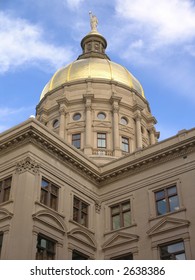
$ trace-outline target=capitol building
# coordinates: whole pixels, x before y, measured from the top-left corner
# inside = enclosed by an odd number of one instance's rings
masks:
[[[179,131],[177,135],[162,141],[158,141],[160,133],[155,129],[156,119],[153,115],[139,80],[123,66],[112,61],[106,53],[107,41],[97,30],[96,16],[91,15],[91,30],[81,41],[82,54],[75,54],[76,60],[57,71],[43,88],[36,110],[36,118],[31,117],[24,122],[0,134],[0,260],[83,260],[87,259],[96,260],[126,260],[195,259],[195,129]]]

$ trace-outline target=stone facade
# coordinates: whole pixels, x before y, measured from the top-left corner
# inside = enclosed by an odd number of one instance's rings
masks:
[[[160,142],[157,141],[159,135],[154,126],[156,122],[150,111],[149,105],[137,80],[125,68],[111,63],[105,53],[106,41],[99,33],[92,31],[82,41],[83,54],[69,66],[57,72],[43,90],[37,109],[36,117],[0,134],[0,258],[9,260],[62,259],[195,259],[195,226],[194,207],[195,191],[194,187],[195,177],[195,129],[181,131],[173,137]],[[84,64],[91,76],[86,78],[86,72],[82,71]],[[109,66],[105,73],[105,65]]]

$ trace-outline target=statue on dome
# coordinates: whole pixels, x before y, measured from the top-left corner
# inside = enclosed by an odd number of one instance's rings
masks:
[[[90,17],[90,21],[91,31],[97,31],[98,20],[96,16],[92,14],[91,10],[89,13]]]

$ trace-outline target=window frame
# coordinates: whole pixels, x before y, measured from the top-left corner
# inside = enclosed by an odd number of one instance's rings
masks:
[[[56,185],[56,184],[49,180],[44,177],[42,177],[41,182],[41,190],[40,199],[40,203],[56,211],[58,211],[59,193],[59,189],[60,187]],[[54,198],[54,196],[56,200],[55,207],[52,207],[52,198]],[[47,182],[48,184],[48,189],[45,189],[45,187],[43,187],[43,181]],[[55,187],[57,190],[57,194],[56,194],[52,191],[52,187]],[[44,192],[44,196],[43,194]]]
[[[89,260],[89,256],[75,249],[73,250],[72,251],[72,260]],[[80,257],[81,258],[76,258],[75,259],[74,254]]]
[[[186,261],[186,254],[185,245],[183,240],[174,240],[176,241],[172,241],[167,243],[161,244],[157,247],[159,247],[160,260],[176,260],[176,258],[174,258],[178,255],[184,254],[185,258]],[[166,252],[168,253],[163,256],[162,249],[163,247],[167,247],[173,245],[180,244],[178,243],[182,243],[183,247],[183,249],[175,251],[173,251],[172,253]]]
[[[72,145],[76,148],[79,149],[81,148],[81,133],[74,133],[76,134],[72,134]],[[76,136],[80,136],[78,138],[74,139],[73,138]],[[79,145],[76,144],[77,142],[78,144]]]
[[[107,134],[103,132],[97,132],[97,148],[106,149],[107,147]],[[102,137],[102,135],[104,136],[106,137]],[[98,144],[101,143],[100,145]]]
[[[109,259],[112,260],[133,260],[133,254],[134,253],[130,252],[128,253],[127,253],[115,256]]]
[[[178,211],[180,208],[179,195],[178,192],[177,184],[174,184],[167,186],[158,190],[154,191],[155,206],[156,210],[156,215],[159,216],[165,215],[169,213],[172,213]],[[172,197],[177,197],[178,208],[179,208],[178,210],[171,210],[171,203],[170,198]],[[158,210],[158,202],[162,201],[165,200],[166,212],[161,214]],[[177,191],[169,195],[168,190],[172,188],[175,187]],[[159,192],[164,192],[164,196],[163,196],[159,198],[156,197],[157,193],[161,193]]]
[[[0,260],[1,258],[2,249],[3,243],[3,239],[4,233],[2,232],[0,232]]]
[[[42,234],[38,234],[37,237],[37,242],[36,249],[37,247],[36,256],[36,260],[55,260],[56,252],[56,241]],[[44,239],[46,242],[46,247],[42,247],[39,241],[39,239]],[[52,246],[48,246],[48,243],[53,245],[53,250],[51,250],[48,248]],[[43,250],[43,253],[39,252],[39,250]],[[45,257],[44,258],[44,253],[45,253]],[[38,255],[39,253],[39,257],[38,259]],[[51,255],[51,259],[50,257]],[[45,252],[44,251],[45,249]]]
[[[119,230],[117,229],[128,227],[132,225],[132,221],[131,208],[131,202],[130,200],[126,200],[121,202],[110,206],[110,210],[111,224],[111,229],[114,230]],[[113,217],[116,217],[114,216],[119,216],[119,226],[118,228],[114,228],[113,225]],[[130,216],[130,221],[129,225],[125,225],[124,214],[129,212]],[[129,208],[128,208],[124,210],[122,208],[125,204],[129,204]],[[113,214],[113,209],[117,207],[119,207],[119,211],[114,213]]]
[[[3,202],[9,201],[10,197],[10,194],[12,182],[12,176],[8,176],[10,177],[2,178],[4,179],[0,180],[0,203],[5,203]],[[6,183],[7,180],[10,180],[10,185],[7,186]]]
[[[85,201],[81,199],[76,196],[74,196],[73,199],[73,221],[74,221],[83,226],[88,227],[89,211],[89,204],[85,202]],[[84,219],[85,222],[83,224],[82,219],[82,218],[83,214],[85,218]],[[84,205],[86,209],[86,212],[82,210]],[[78,203],[78,208],[75,202],[77,199]]]
[[[129,153],[130,149],[129,148],[129,138],[124,136],[121,136],[122,151],[125,152]]]

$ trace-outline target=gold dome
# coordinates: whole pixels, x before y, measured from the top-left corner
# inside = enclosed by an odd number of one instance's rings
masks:
[[[85,58],[77,60],[70,64],[58,70],[44,88],[40,97],[41,100],[48,92],[53,90],[64,84],[73,82],[77,81],[81,81],[89,78],[96,79],[104,79],[108,81],[114,81],[122,85],[124,85],[134,90],[144,98],[144,92],[142,87],[138,80],[124,67],[107,59],[103,58],[105,59],[94,57]]]

